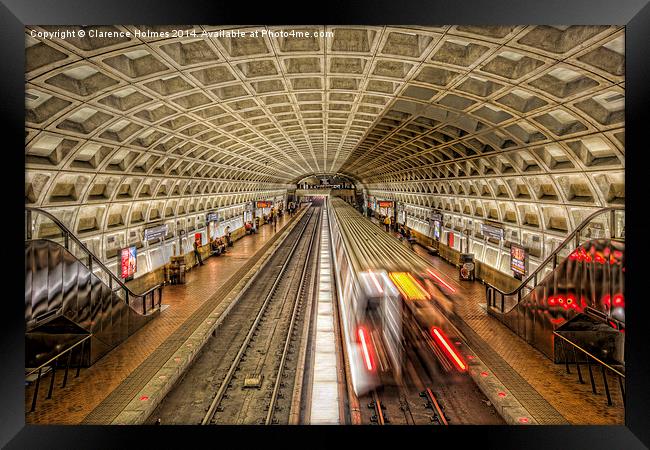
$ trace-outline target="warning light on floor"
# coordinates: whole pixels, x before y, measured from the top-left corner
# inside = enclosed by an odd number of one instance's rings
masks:
[[[150,398],[148,396],[144,395],[140,397],[140,400],[142,401],[146,401]]]
[[[521,423],[529,423],[529,419],[526,417],[522,417],[517,420]]]
[[[488,373],[485,371],[484,371],[480,373],[481,376],[486,377],[488,376]]]
[[[504,392],[498,392],[498,396],[501,398],[505,398],[507,394]]]

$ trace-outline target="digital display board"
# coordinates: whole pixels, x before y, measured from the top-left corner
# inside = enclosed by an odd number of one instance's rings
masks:
[[[144,237],[146,241],[155,239],[159,239],[167,235],[168,231],[168,224],[163,224],[165,225],[161,225],[145,229],[144,232]]]
[[[218,215],[218,214],[214,212],[211,212],[206,214],[206,222],[216,222],[219,220]]]
[[[135,246],[130,246],[132,247],[123,248],[120,253],[121,257],[121,276],[124,280],[133,276],[137,269],[137,251]]]
[[[380,208],[391,208],[394,206],[394,202],[392,201],[380,201],[379,200],[378,205]]]
[[[273,202],[267,201],[257,201],[256,204],[257,209],[268,208],[272,206]]]
[[[504,229],[491,225],[483,223],[482,225],[481,223],[481,233],[486,236],[494,238],[501,240],[503,240],[504,236]]]
[[[526,251],[523,247],[518,245],[512,244],[510,248],[511,258],[511,270],[516,273],[522,275],[526,275]]]

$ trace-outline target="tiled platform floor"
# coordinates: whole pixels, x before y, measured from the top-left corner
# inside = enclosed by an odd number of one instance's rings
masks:
[[[244,237],[236,241],[226,254],[204,260],[205,266],[197,266],[187,273],[185,285],[164,286],[163,305],[170,305],[157,318],[146,325],[118,347],[110,352],[91,367],[82,370],[79,378],[70,377],[66,388],[55,387],[52,399],[46,399],[49,376],[43,378],[39,391],[39,398],[36,411],[28,413],[33,393],[33,387],[26,388],[26,423],[47,424],[78,424],[101,403],[157,348],[171,335],[232,276],[245,264],[249,262],[274,234],[281,231],[289,222],[291,218],[286,213],[277,226],[277,231],[269,224],[262,226],[257,234]],[[58,374],[56,381],[60,386],[61,374]]]

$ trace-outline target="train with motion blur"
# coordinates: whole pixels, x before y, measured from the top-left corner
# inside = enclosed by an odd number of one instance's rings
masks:
[[[414,349],[428,359],[437,361],[437,366],[448,372],[466,372],[467,364],[448,338],[449,317],[453,312],[452,296],[455,289],[423,259],[405,246],[397,239],[362,217],[358,211],[339,198],[329,198],[328,209],[332,218],[329,222],[332,242],[336,285],[343,342],[353,389],[357,395],[362,395],[386,383],[401,383],[408,350]]]

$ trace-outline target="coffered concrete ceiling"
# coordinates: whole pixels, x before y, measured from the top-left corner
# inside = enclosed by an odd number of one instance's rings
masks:
[[[434,206],[465,216],[506,221],[518,226],[567,232],[592,208],[624,203],[624,28],[600,26],[497,26],[377,27],[348,26],[240,27],[236,29],[319,31],[328,37],[200,37],[202,32],[235,27],[180,26],[166,27],[122,26],[84,27],[109,31],[147,31],[195,30],[197,38],[76,38],[48,40],[31,37],[31,30],[81,29],[51,26],[26,28],[26,203],[52,209],[78,232],[98,233],[158,218],[169,218],[283,193],[288,185],[312,174],[341,173],[359,181],[375,195],[400,199],[413,205]]]

